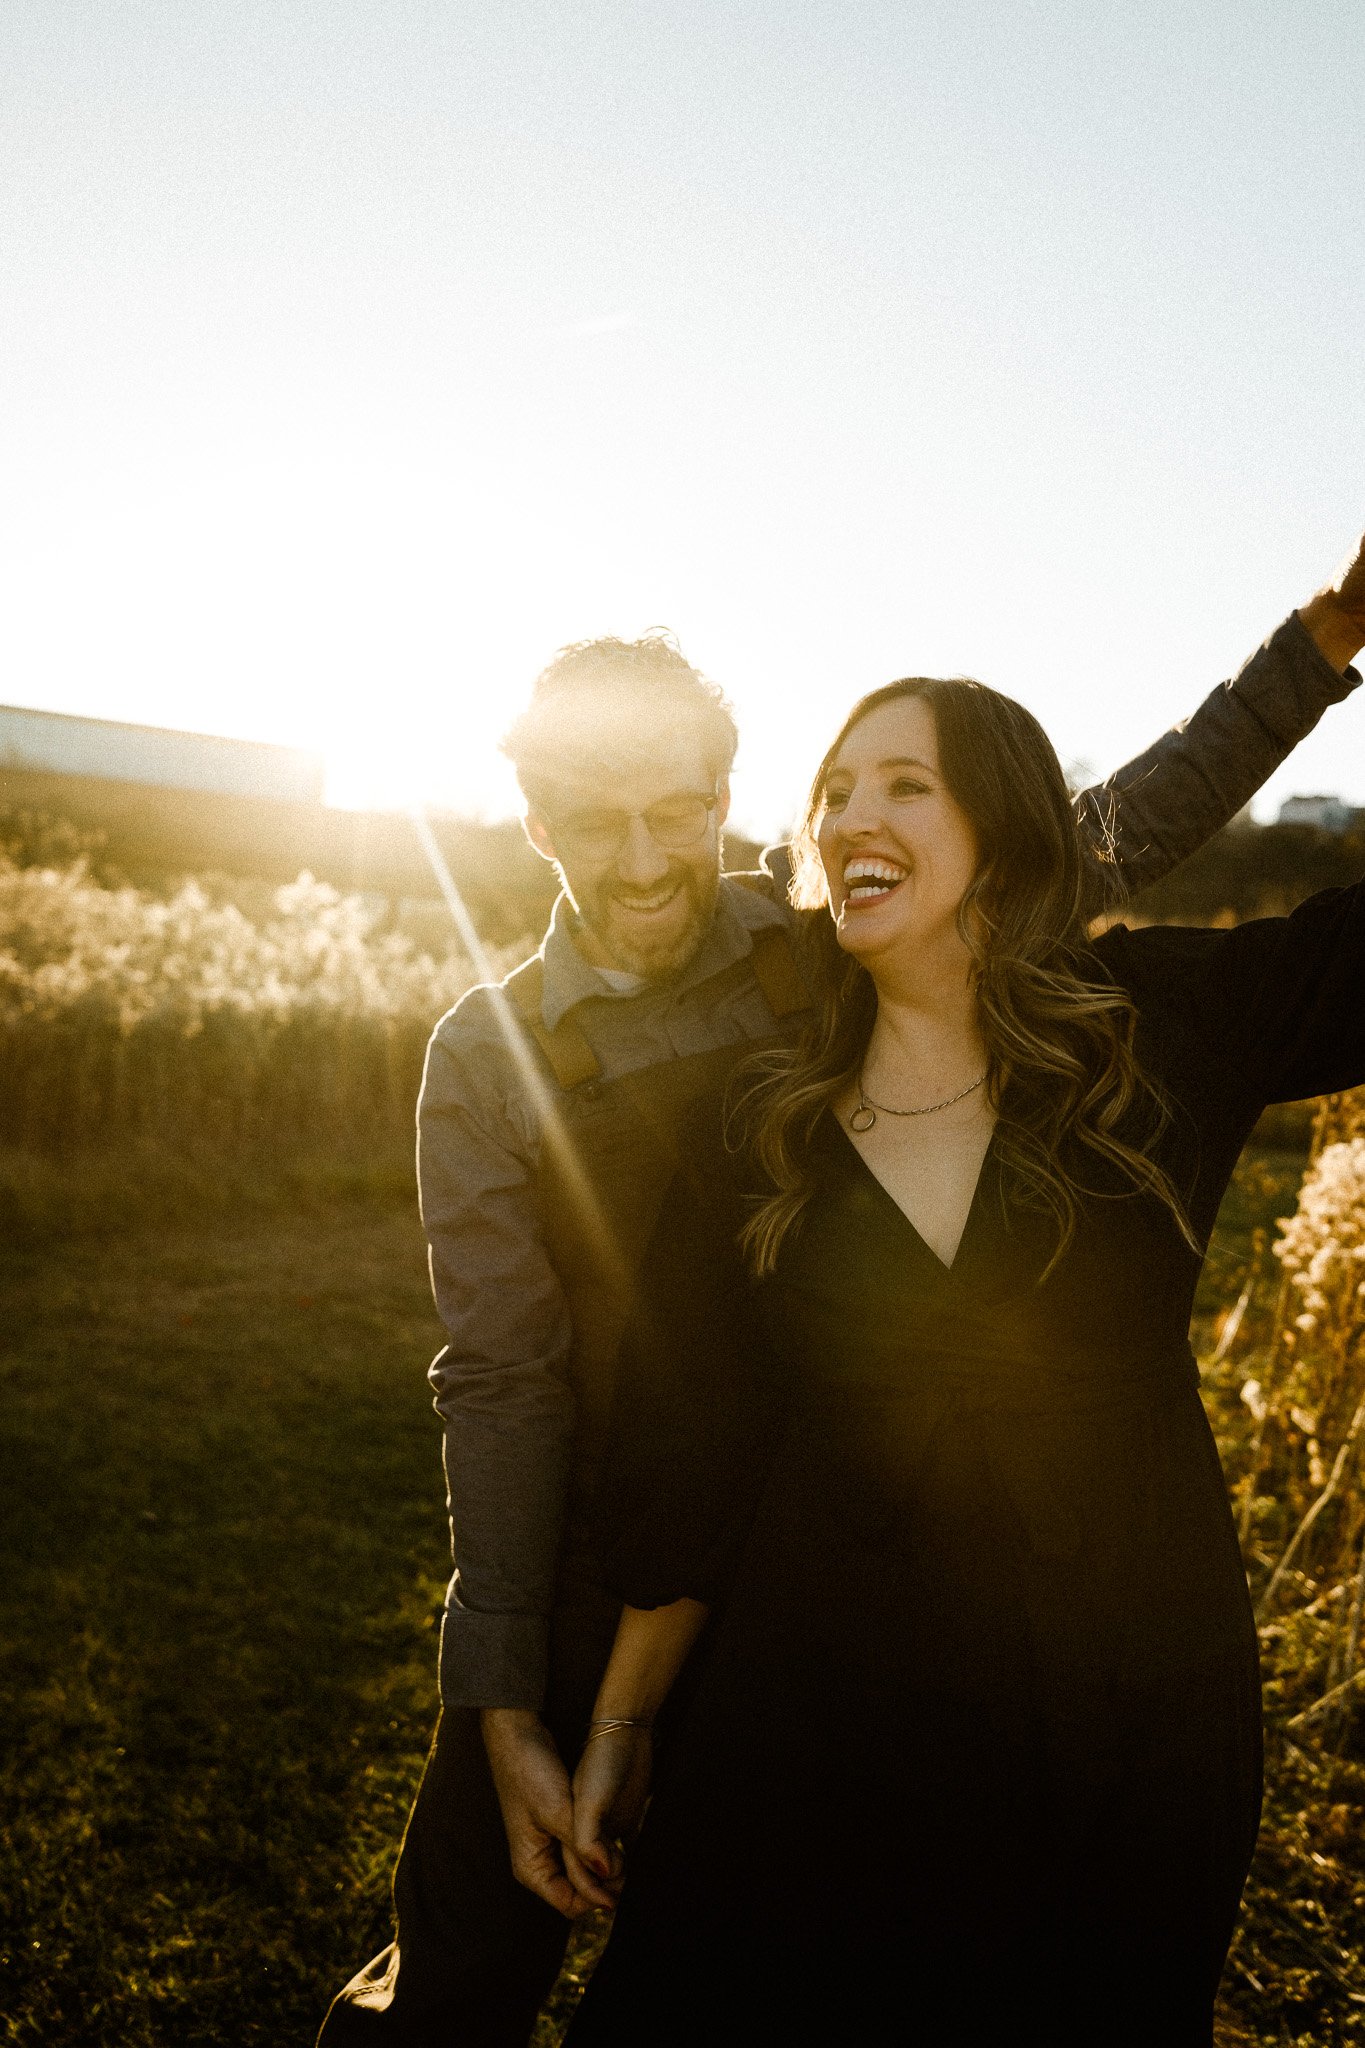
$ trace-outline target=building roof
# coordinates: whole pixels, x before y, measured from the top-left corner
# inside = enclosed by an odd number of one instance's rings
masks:
[[[321,801],[325,768],[321,754],[262,742],[84,717],[32,708],[0,705],[0,768],[234,795],[274,797],[307,802]]]

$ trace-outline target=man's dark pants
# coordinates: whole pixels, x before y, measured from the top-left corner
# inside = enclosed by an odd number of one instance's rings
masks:
[[[319,2048],[524,2048],[561,1964],[571,1924],[514,1879],[499,1806],[475,1709],[444,1710],[403,1841],[393,1885],[397,1939],[342,1989],[320,2030]],[[620,1607],[571,1567],[566,1573],[551,1628],[550,1675],[544,1718],[570,1768],[578,1756]]]

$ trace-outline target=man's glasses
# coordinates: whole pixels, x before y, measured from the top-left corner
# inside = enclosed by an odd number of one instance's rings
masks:
[[[642,811],[600,808],[583,809],[547,822],[557,849],[598,862],[616,857],[625,843],[633,819],[640,818],[655,845],[666,851],[680,851],[702,840],[719,799],[716,793],[707,795],[682,793],[664,798]]]

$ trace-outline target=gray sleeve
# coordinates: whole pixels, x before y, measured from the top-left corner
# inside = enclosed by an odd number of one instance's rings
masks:
[[[1343,700],[1362,680],[1354,667],[1341,674],[1324,658],[1296,614],[1291,614],[1232,679],[1216,688],[1192,714],[1102,784],[1084,791],[1074,800],[1080,828],[1125,895],[1159,879],[1196,851],[1242,808],[1315,725],[1328,705]]]
[[[418,1116],[419,1189],[435,1299],[449,1340],[429,1370],[444,1428],[444,1455],[454,1568],[441,1631],[440,1691],[446,1706],[541,1708],[545,1685],[548,1630],[574,1420],[574,1401],[563,1370],[572,1334],[567,1303],[544,1247],[532,1185],[533,1135],[499,1083],[496,1048],[451,1040],[448,1019],[429,1046]]]

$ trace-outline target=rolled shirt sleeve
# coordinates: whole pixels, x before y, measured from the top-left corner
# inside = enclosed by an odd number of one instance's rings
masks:
[[[1166,875],[1222,828],[1253,796],[1316,724],[1328,706],[1344,699],[1362,680],[1354,667],[1341,672],[1325,659],[1295,612],[1275,630],[1235,676],[1212,691],[1189,718],[1174,727],[1102,784],[1084,791],[1075,799],[1079,826],[1125,893],[1132,893]]]
[[[541,1708],[545,1686],[548,1631],[574,1424],[574,1403],[565,1370],[572,1335],[568,1304],[545,1250],[533,1180],[538,1141],[527,1104],[511,1081],[506,1056],[482,1026],[486,992],[474,991],[438,1027],[429,1047],[418,1116],[419,1189],[435,1299],[449,1340],[429,1370],[444,1428],[444,1455],[454,1566],[442,1627],[440,1670],[441,1695],[446,1706]]]

